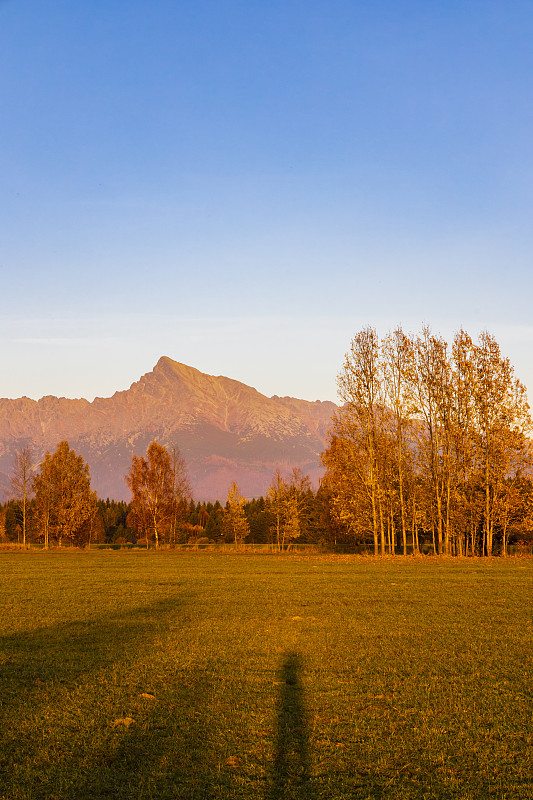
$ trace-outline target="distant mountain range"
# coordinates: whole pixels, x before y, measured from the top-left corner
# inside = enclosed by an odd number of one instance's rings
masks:
[[[235,480],[246,497],[265,495],[276,466],[286,470],[298,465],[316,484],[323,473],[320,457],[336,406],[333,402],[310,402],[288,397],[266,397],[251,387],[226,377],[211,376],[163,356],[152,370],[127,390],[118,392],[109,398],[96,398],[92,401],[47,396],[37,401],[24,397],[17,399],[0,399],[0,499],[8,497],[14,453],[25,445],[31,446],[37,463],[47,451],[53,451],[61,440],[66,440],[89,463],[93,486],[102,498],[126,499],[130,497],[124,478],[131,464],[132,454],[143,455],[154,438],[166,446],[177,444],[186,463],[195,497],[199,499],[225,499],[229,485]]]

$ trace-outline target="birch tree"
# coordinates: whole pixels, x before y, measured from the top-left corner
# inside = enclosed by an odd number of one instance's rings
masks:
[[[279,551],[283,549],[284,502],[284,497],[287,489],[287,485],[279,468],[275,472],[270,486],[267,491],[267,498],[268,506],[272,519],[271,530],[273,533]]]
[[[166,448],[154,440],[148,447],[146,458],[133,455],[131,468],[126,477],[126,481],[132,493],[132,505],[137,528],[146,531],[149,535],[153,536],[155,547],[159,547],[162,536],[174,530],[181,503],[186,502],[190,489],[184,463],[176,447],[171,455]]]
[[[12,488],[20,509],[22,518],[22,545],[26,547],[27,516],[27,509],[28,501],[32,493],[32,470],[33,462],[31,449],[28,447],[24,447],[15,454],[15,460],[11,482]]]
[[[179,448],[174,444],[171,449],[172,482],[173,488],[172,508],[170,538],[172,544],[175,544],[176,538],[176,530],[179,519],[183,517],[187,508],[187,503],[192,497],[192,492],[188,474],[185,462],[181,455]]]
[[[279,468],[275,471],[271,485],[267,491],[268,506],[273,519],[272,526],[278,548],[280,551],[292,543],[302,535],[306,522],[306,515],[309,493],[311,486],[309,476],[303,474],[300,468],[294,467],[287,478],[283,477]]]

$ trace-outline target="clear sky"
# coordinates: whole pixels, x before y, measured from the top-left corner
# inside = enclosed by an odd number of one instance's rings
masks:
[[[352,335],[369,323],[382,335],[399,324],[416,333],[426,323],[450,339],[461,325],[473,336],[488,328],[514,363],[518,377],[533,391],[533,2],[522,0],[94,0],[0,0],[0,286],[1,396],[107,396],[130,385],[165,355],[206,372],[242,380],[267,394],[336,400],[335,380]]]

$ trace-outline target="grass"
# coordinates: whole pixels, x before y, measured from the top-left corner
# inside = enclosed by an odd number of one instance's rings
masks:
[[[408,559],[378,561],[354,557],[182,554],[107,551],[101,552],[0,553],[0,798],[14,800],[217,798],[274,800],[334,798],[533,798],[533,668],[532,649],[533,561]],[[134,719],[128,727],[116,720]]]

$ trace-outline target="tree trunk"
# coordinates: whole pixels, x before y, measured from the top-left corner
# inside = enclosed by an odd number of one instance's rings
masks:
[[[372,514],[373,528],[374,552],[374,556],[378,556],[379,552],[378,535],[378,525],[376,503],[375,491],[375,487],[372,482],[371,491]]]
[[[386,554],[385,537],[384,525],[382,503],[379,500],[379,509],[380,531],[381,555],[382,557]]]
[[[441,555],[443,551],[443,527],[442,504],[442,498],[440,490],[440,486],[437,489],[437,532],[438,554]]]

